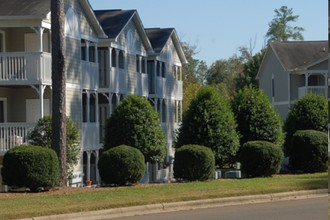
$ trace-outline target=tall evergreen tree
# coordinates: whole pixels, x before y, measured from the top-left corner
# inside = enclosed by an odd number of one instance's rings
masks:
[[[195,99],[193,99],[187,111],[183,117],[182,125],[179,131],[177,139],[177,147],[189,144],[195,144],[205,146],[211,148],[215,156],[216,163],[218,167],[223,167],[231,164],[235,161],[235,157],[239,147],[239,138],[236,132],[236,125],[233,114],[228,104],[223,97],[221,97],[215,88],[209,87],[202,87],[199,91]]]
[[[60,169],[60,186],[67,186],[66,159],[66,92],[65,93],[66,85],[65,60],[64,51],[64,45],[65,41],[64,34],[64,0],[51,0],[51,20],[52,42],[52,120],[52,142],[51,146],[57,153],[59,159]]]
[[[166,155],[166,148],[165,137],[161,127],[159,115],[148,101],[142,97],[134,95],[129,95],[117,106],[106,123],[105,131],[104,146],[105,150],[122,145],[126,145],[134,147],[138,149],[143,153],[146,162],[163,162]]]
[[[233,102],[232,107],[236,120],[238,124],[238,130],[241,136],[240,141],[242,145],[249,141],[267,141],[275,144],[279,146],[282,146],[284,139],[284,134],[282,128],[282,122],[279,115],[277,113],[262,90],[254,88],[250,86],[251,87],[246,87],[239,91],[238,95],[234,98]]]
[[[286,6],[282,6],[280,9],[276,9],[274,10],[275,14],[276,14],[274,18],[269,24],[269,28],[266,34],[266,38],[268,39],[268,42],[276,41],[283,42],[290,40],[288,39],[299,40],[303,40],[304,38],[301,32],[304,31],[304,28],[296,26],[293,27],[288,24],[291,22],[295,22],[298,20],[299,16],[297,15],[293,15],[293,9]]]

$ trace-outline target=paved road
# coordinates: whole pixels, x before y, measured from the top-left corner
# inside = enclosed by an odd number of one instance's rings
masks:
[[[202,209],[165,213],[131,217],[117,218],[115,219],[122,220],[178,220],[217,220],[221,219],[228,220],[324,220],[328,219],[328,200],[326,196],[321,198],[306,199],[287,201],[273,202],[267,203],[243,205],[222,207],[218,208]]]

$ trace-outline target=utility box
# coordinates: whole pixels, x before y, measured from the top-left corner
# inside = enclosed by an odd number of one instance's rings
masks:
[[[234,179],[241,178],[241,171],[239,170],[229,170],[231,171],[226,171],[225,174],[225,178],[232,178]]]

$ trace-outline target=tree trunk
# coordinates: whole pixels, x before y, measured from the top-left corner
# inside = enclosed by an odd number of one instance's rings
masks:
[[[66,94],[66,76],[65,67],[64,46],[65,42],[64,33],[64,0],[51,0],[51,21],[52,43],[52,147],[57,153],[59,159],[60,167],[60,186],[67,186],[66,161]]]

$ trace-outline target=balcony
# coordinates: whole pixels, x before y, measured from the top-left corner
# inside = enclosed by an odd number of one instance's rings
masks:
[[[137,73],[137,94],[143,96],[148,96],[149,92],[148,85],[148,76],[147,74]]]
[[[326,92],[327,87],[323,86],[311,86],[305,87],[306,86],[302,87],[299,87],[298,92],[299,98],[301,98],[307,94],[305,93],[311,93],[309,92],[317,94],[322,95],[325,97],[327,97],[327,90]]]
[[[0,123],[0,155],[4,154],[5,152],[14,147],[28,142],[28,133],[34,128],[35,124],[33,123]]]
[[[0,53],[0,85],[18,85],[41,84],[51,84],[51,54],[43,52],[12,52],[8,53]]]
[[[183,96],[183,85],[182,81],[173,80],[165,78],[159,77],[157,77],[156,80],[156,91],[155,93],[156,97],[163,98],[170,97],[178,100],[182,100]]]
[[[82,140],[81,146],[83,146],[84,150],[88,150],[99,149],[101,146],[99,131],[99,123],[83,123],[82,126],[81,140]]]
[[[126,93],[127,89],[127,75],[125,71],[125,69],[115,68],[117,67],[113,67],[111,68],[110,77],[110,88],[111,92],[118,93]]]
[[[85,61],[82,60],[81,63],[82,85],[83,89],[96,89],[98,88],[99,76],[98,67],[98,63],[89,62]]]

